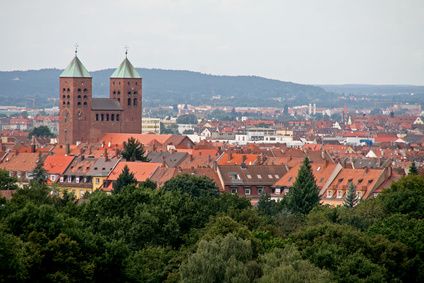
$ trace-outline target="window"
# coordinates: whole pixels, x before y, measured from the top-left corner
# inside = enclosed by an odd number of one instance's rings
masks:
[[[64,181],[64,177],[63,176],[59,178],[61,179],[59,180],[62,184]]]
[[[371,180],[368,180],[368,184],[371,184],[373,181],[373,179],[369,179]]]
[[[119,121],[120,115],[118,114],[116,114],[116,121]]]
[[[95,114],[97,115],[94,117],[96,117],[96,121],[100,120],[99,119],[99,114]]]
[[[120,91],[118,91],[117,94],[120,95]]]
[[[231,188],[231,193],[233,194],[237,194],[237,188]]]
[[[67,92],[70,92],[70,88],[67,88]],[[69,96],[68,97],[69,99]]]
[[[72,177],[70,176],[68,176],[67,181],[68,183],[72,182]]]
[[[113,91],[114,96],[116,93],[116,91]]]
[[[87,95],[84,95],[83,98],[86,99],[87,99]]]
[[[104,121],[104,114],[101,114],[101,121]]]
[[[80,99],[81,99],[81,95],[78,95],[77,98]]]
[[[128,98],[128,103],[127,103],[129,107],[131,104],[131,100],[132,99]]]
[[[66,97],[65,95],[62,96],[64,100]]]
[[[87,104],[86,100],[83,104],[84,105],[86,106]]]
[[[270,173],[268,176],[269,179],[273,179],[273,177]]]
[[[128,91],[128,95],[131,95],[131,91]]]
[[[65,90],[67,89],[63,88],[63,92],[67,91]]]
[[[106,121],[109,121],[109,114],[106,114]]]
[[[134,91],[133,94],[136,95],[137,93],[137,91]]]
[[[84,88],[83,92],[87,92],[88,91],[87,88]]]
[[[76,177],[75,180],[76,183],[79,183],[80,182],[80,178],[78,177]]]
[[[134,106],[136,106],[138,102],[137,103],[137,98],[134,98],[133,103]]]
[[[337,190],[337,198],[342,198],[343,196],[343,191],[341,190]]]
[[[63,101],[63,105],[67,104],[65,103],[67,102]]]
[[[363,179],[359,179],[358,182],[358,184],[362,183]]]
[[[258,190],[258,194],[260,195],[264,193],[264,188],[263,187],[259,187]]]
[[[327,198],[332,198],[333,194],[333,191],[331,190],[327,190]]]
[[[281,178],[279,176],[279,175],[278,176],[277,174],[273,176],[277,179]]]
[[[114,121],[115,115],[116,114],[111,114],[111,121]]]
[[[251,189],[250,188],[246,188],[244,189],[245,195],[251,195]]]
[[[248,174],[245,176],[249,179],[251,179],[253,177],[249,174]]]
[[[257,174],[258,179],[262,179],[262,176],[258,174],[258,176]]]
[[[70,95],[67,95],[68,100],[70,97]]]
[[[56,179],[56,175],[50,175],[50,179],[53,183]]]
[[[81,102],[78,101],[77,104],[79,107],[81,104]]]
[[[95,183],[98,184],[100,183],[100,179],[99,178],[95,178]]]
[[[119,101],[117,102],[120,102],[120,98],[116,99]]]
[[[81,89],[79,87],[77,91],[80,93],[81,91]]]

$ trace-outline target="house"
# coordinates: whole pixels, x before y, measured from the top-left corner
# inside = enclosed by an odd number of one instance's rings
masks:
[[[98,157],[90,169],[87,174],[92,177],[92,187],[93,191],[95,191],[103,188],[104,186],[104,182],[120,160],[120,158],[116,157],[109,158],[108,156]]]
[[[217,171],[218,175],[225,192],[236,194],[240,196],[248,198],[253,204],[256,204],[262,194],[272,194],[272,188],[275,182],[280,179],[283,175],[287,173],[287,168],[283,165],[247,165],[244,164],[240,165],[219,165]]]
[[[60,155],[49,155],[44,161],[43,166],[46,171],[48,175],[48,183],[51,184],[58,182],[60,178],[65,172],[74,159],[75,158],[74,156]]]
[[[19,185],[23,185],[28,184],[33,177],[33,172],[40,158],[42,158],[39,153],[20,153],[16,152],[15,154],[11,153],[7,154],[0,165],[0,169],[3,169],[9,172],[9,175],[17,178]]]

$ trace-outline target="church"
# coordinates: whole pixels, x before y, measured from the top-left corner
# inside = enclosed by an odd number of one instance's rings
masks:
[[[94,143],[99,142],[105,133],[141,133],[142,101],[142,78],[128,59],[126,54],[125,58],[118,68],[114,71],[110,78],[109,98],[93,98],[92,93],[92,77],[80,60],[75,51],[75,57],[61,74],[59,79],[60,83],[59,116],[59,143],[64,145],[68,144],[89,143]]]

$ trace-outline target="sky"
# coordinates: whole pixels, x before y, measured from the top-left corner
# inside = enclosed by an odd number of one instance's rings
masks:
[[[128,58],[136,67],[187,70],[222,75],[254,75],[286,81],[310,84],[343,84],[352,83],[387,84],[409,84],[424,85],[424,0],[238,0],[82,0],[78,1],[44,0],[0,0],[0,71],[51,68],[65,68],[74,55],[74,45],[78,43],[78,56],[90,71],[108,68],[117,67],[124,57],[124,47],[128,46]]]

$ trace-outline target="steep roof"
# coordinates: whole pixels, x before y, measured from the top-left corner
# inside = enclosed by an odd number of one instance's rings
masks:
[[[114,110],[118,111],[122,110],[121,106],[118,101],[108,98],[93,98],[92,101],[92,110]]]
[[[112,170],[107,179],[109,180],[116,181],[123,170],[125,166],[128,166],[130,173],[131,171],[134,175],[135,179],[139,182],[145,181],[150,178],[154,173],[161,165],[161,163],[143,162],[132,162],[120,161],[113,170]]]
[[[141,78],[141,77],[137,71],[131,63],[127,58],[125,58],[118,68],[115,70],[111,76],[111,78]]]
[[[63,174],[68,167],[74,159],[75,158],[74,156],[60,155],[49,155],[45,160],[43,166],[47,172],[47,173],[52,174]]]
[[[91,78],[91,76],[88,71],[82,63],[76,55],[66,68],[60,75],[60,77],[74,77],[72,78],[78,77]]]

